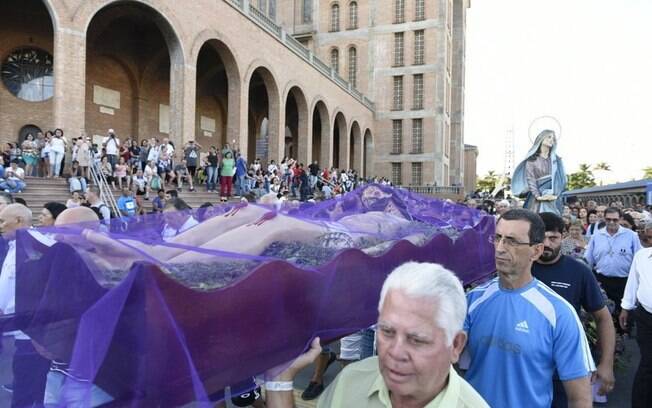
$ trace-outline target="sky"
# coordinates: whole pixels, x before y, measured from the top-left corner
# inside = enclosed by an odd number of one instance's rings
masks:
[[[596,174],[606,182],[626,181],[642,178],[643,168],[652,164],[652,0],[472,0],[467,15],[465,122],[465,143],[479,146],[478,173],[481,177],[491,170],[503,174],[505,145],[508,130],[513,129],[516,164],[522,160],[531,145],[528,129],[535,118],[547,115],[555,117],[561,124],[561,135],[557,152],[563,159],[567,174],[576,171],[581,163],[594,164],[606,161],[613,171]],[[532,127],[532,139],[546,123],[538,120]]]

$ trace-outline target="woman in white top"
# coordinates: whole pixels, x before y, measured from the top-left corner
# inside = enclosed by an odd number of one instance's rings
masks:
[[[50,143],[49,160],[50,158],[50,168],[51,172],[49,176],[53,176],[54,178],[58,178],[61,172],[61,165],[64,158],[67,142],[61,129],[56,129]]]

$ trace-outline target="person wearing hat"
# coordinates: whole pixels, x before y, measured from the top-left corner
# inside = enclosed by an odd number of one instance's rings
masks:
[[[48,202],[44,205],[39,218],[39,222],[40,226],[50,226],[54,225],[56,219],[63,211],[67,209],[66,205],[58,202]]]

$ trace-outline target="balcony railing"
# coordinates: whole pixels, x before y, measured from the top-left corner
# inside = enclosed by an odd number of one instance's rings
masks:
[[[244,0],[223,0],[228,4],[240,11],[245,16],[273,36],[290,50],[303,59],[317,70],[368,108],[373,111],[375,107],[374,103],[367,97],[353,87],[329,66],[322,61],[316,56],[311,51],[285,31],[265,14]]]
[[[464,195],[464,187],[460,186],[407,186],[406,188],[410,191],[420,194],[427,195],[449,194],[458,195]]]

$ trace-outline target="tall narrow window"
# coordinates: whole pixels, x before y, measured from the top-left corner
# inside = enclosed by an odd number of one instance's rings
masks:
[[[424,78],[423,74],[415,74],[413,77],[413,110],[419,110],[423,109],[423,100],[424,82]]]
[[[338,3],[331,6],[331,32],[335,32],[340,30],[340,11]]]
[[[418,186],[422,185],[422,163],[420,162],[413,162],[412,165],[412,185],[414,185]]]
[[[339,73],[339,51],[336,47],[331,50],[330,58],[330,62],[331,68],[336,71],[335,72]]]
[[[421,21],[425,19],[425,0],[415,0],[415,21]]]
[[[357,86],[357,51],[355,47],[350,47],[348,54],[348,76],[349,82],[355,89]]]
[[[425,35],[424,30],[418,30],[414,32],[414,65],[420,65],[424,64],[424,45]]]
[[[403,110],[403,76],[394,76],[393,79],[393,110]]]
[[[403,126],[402,120],[392,120],[392,154],[401,154],[402,152]]]
[[[404,66],[404,32],[398,32],[394,34],[394,66]]]
[[[412,119],[412,153],[418,154],[423,153],[423,123],[422,119]]]
[[[275,21],[276,19],[276,0],[269,0],[268,9],[268,14],[271,19]]]
[[[398,186],[402,185],[402,163],[398,162],[399,163],[396,162],[392,163],[392,183],[393,185]]]
[[[303,16],[302,14],[303,19],[303,23],[308,23],[312,22],[312,4],[313,0],[303,0]]]
[[[395,24],[404,23],[405,21],[405,0],[395,0],[394,21]]]
[[[267,14],[266,0],[259,0],[257,1],[258,5],[257,7],[263,14]]]
[[[349,5],[349,29],[357,29],[358,27],[358,7],[357,2],[351,2]]]

